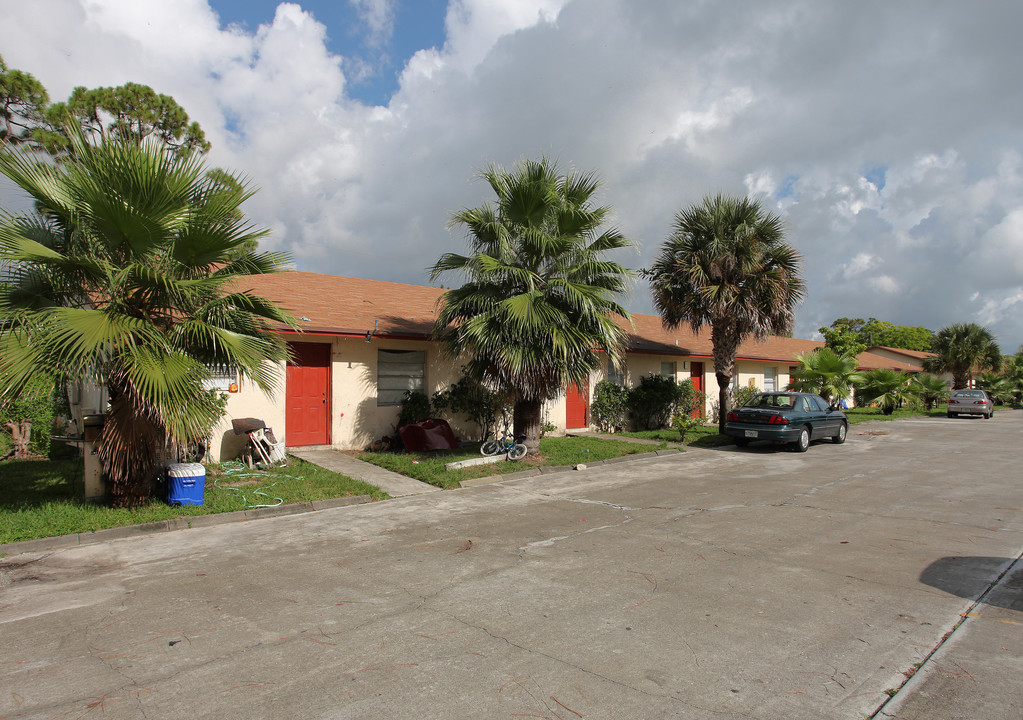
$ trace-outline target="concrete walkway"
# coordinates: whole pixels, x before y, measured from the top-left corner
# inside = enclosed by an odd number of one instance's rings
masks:
[[[296,457],[324,468],[376,486],[392,497],[399,497],[423,494],[441,490],[439,488],[359,460],[329,447],[302,447],[287,449],[287,453]]]

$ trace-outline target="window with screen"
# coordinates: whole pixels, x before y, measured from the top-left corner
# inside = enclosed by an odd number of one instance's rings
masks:
[[[210,376],[204,383],[206,390],[219,390],[224,392],[228,392],[232,385],[238,384],[238,374],[237,367],[232,364],[211,364],[207,366],[210,371]]]
[[[608,358],[607,375],[607,380],[612,383],[621,387],[625,387],[625,370],[624,366],[620,368],[616,368],[611,360]]]
[[[379,349],[378,357],[377,406],[399,406],[407,390],[424,392],[425,382],[425,351],[395,350]]]

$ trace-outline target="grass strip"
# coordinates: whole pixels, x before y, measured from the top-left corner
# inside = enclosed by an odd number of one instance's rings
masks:
[[[717,424],[700,425],[691,429],[687,433],[684,445],[700,447],[712,447],[731,443],[731,439],[726,436],[719,434]],[[640,431],[631,431],[619,433],[623,436],[651,440],[663,441],[676,444],[680,443],[679,431],[669,428]]]
[[[876,407],[866,407],[848,409],[843,411],[846,415],[850,424],[854,424],[871,421],[887,421],[911,417],[943,417],[947,414],[945,408],[929,410],[906,408],[895,409],[891,415],[884,415],[881,409]]]
[[[467,445],[458,450],[421,453],[382,453],[364,452],[353,455],[359,459],[412,478],[443,488],[456,488],[463,480],[515,472],[545,466],[571,466],[596,462],[602,460],[653,451],[666,448],[667,444],[662,442],[652,445],[585,437],[567,437],[563,438],[545,438],[540,441],[540,455],[531,454],[518,461],[508,461],[448,471],[445,464],[467,459],[481,457],[478,444]]]
[[[0,463],[0,543],[4,543],[119,527],[175,518],[225,513],[263,505],[286,504],[368,494],[375,500],[389,497],[376,487],[292,457],[290,466],[250,473],[224,471],[223,466],[208,465],[203,506],[172,507],[162,500],[156,499],[137,509],[112,508],[81,500],[81,487],[84,470],[81,459],[25,461],[10,460]]]

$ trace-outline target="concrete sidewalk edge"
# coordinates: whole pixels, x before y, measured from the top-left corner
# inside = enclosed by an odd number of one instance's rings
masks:
[[[182,530],[196,529],[231,523],[297,514],[367,503],[371,501],[371,495],[357,495],[338,498],[310,501],[266,508],[254,508],[224,513],[175,518],[136,525],[132,525],[37,539],[0,544],[0,557],[32,552],[57,550],[131,537]]]
[[[215,514],[176,518],[148,523],[0,544],[0,557],[15,555],[31,552],[41,552],[64,549],[131,537],[183,530],[196,529],[230,523],[290,515],[372,502],[369,494],[338,498],[303,502],[267,508],[258,508]],[[667,455],[679,455],[683,451],[675,447],[650,452],[628,455],[572,466],[551,466],[466,480],[460,483],[460,488],[465,488],[534,477],[544,474],[571,472],[601,465],[645,460]]]

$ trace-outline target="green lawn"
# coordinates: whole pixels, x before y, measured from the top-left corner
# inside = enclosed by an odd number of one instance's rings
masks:
[[[540,455],[529,455],[518,461],[507,461],[450,471],[445,469],[445,464],[471,458],[481,457],[476,443],[455,451],[435,451],[427,453],[357,453],[356,457],[392,471],[444,488],[458,487],[459,483],[464,480],[531,469],[541,466],[554,466],[583,464],[616,457],[653,451],[666,448],[667,444],[663,442],[653,445],[631,443],[627,441],[607,440],[597,438],[569,437],[565,438],[543,438],[540,443]]]
[[[207,467],[204,505],[172,507],[161,500],[153,500],[148,505],[132,510],[111,508],[83,501],[74,488],[82,483],[83,468],[82,460],[15,461],[11,460],[0,463],[0,543],[10,542],[118,527],[174,518],[223,513],[264,505],[275,505],[367,494],[378,500],[388,496],[370,485],[293,458],[289,466],[265,471],[249,471],[238,463]]]
[[[886,415],[878,408],[855,408],[842,411],[847,415],[850,424],[872,421],[886,421],[915,416],[943,417],[947,414],[944,404],[939,409],[927,410],[904,408],[895,410],[891,415]]]
[[[718,433],[718,429],[716,424],[699,426],[688,431],[684,444],[700,447],[711,447],[730,443],[731,439]],[[621,436],[663,441],[676,444],[680,443],[678,431],[670,428],[654,430],[621,432]]]

